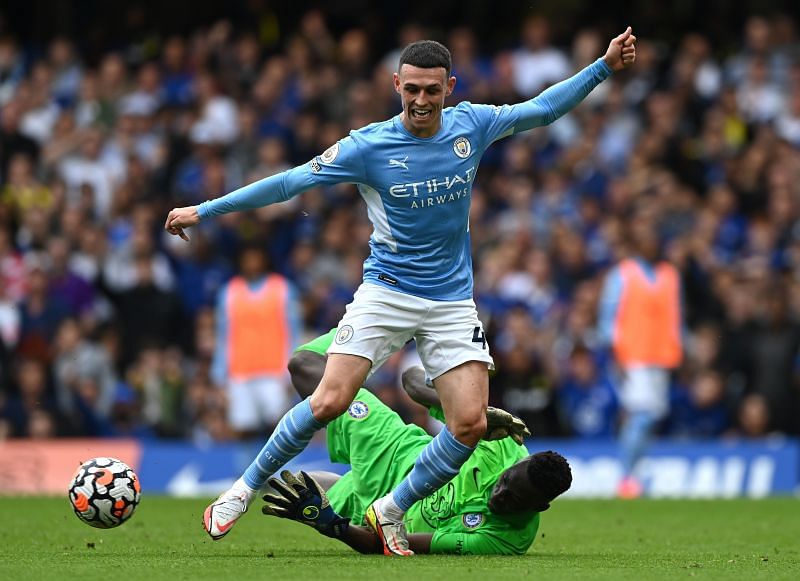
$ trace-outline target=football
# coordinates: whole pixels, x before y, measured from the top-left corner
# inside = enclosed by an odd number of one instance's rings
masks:
[[[107,457],[97,457],[84,462],[77,470],[70,484],[68,493],[70,502],[77,517],[88,525],[98,528],[113,528],[122,524],[131,517],[140,500],[140,483],[133,469],[118,459]]]

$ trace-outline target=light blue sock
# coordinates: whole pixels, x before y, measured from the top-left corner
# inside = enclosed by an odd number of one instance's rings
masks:
[[[309,399],[306,399],[296,405],[285,414],[263,448],[243,474],[243,479],[246,485],[255,490],[259,490],[270,476],[278,471],[281,467],[298,454],[305,448],[315,432],[326,425],[316,420],[312,413]]]
[[[621,453],[621,460],[624,477],[632,476],[637,463],[644,453],[649,443],[652,431],[655,424],[655,418],[650,414],[646,412],[634,412],[629,415],[620,430],[619,438]]]
[[[446,426],[423,450],[417,459],[413,468],[403,481],[393,490],[393,499],[396,505],[405,512],[416,502],[428,496],[455,476],[464,462],[469,458],[474,449],[458,442]]]

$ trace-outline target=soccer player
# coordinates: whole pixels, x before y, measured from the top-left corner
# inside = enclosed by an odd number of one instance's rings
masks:
[[[367,376],[412,337],[445,412],[446,426],[421,453],[410,473],[395,489],[369,506],[366,519],[383,540],[386,554],[410,555],[403,525],[403,515],[414,504],[454,478],[486,430],[485,410],[488,399],[488,369],[493,364],[472,297],[473,287],[468,220],[471,189],[482,153],[496,140],[552,122],[576,106],[598,83],[635,62],[635,39],[630,28],[612,40],[604,56],[570,78],[549,88],[535,98],[515,105],[494,106],[465,103],[444,110],[444,102],[455,86],[449,51],[436,41],[419,41],[408,46],[402,51],[398,72],[392,76],[404,110],[396,117],[355,131],[303,165],[253,183],[217,199],[169,211],[164,229],[186,239],[184,229],[210,217],[284,201],[310,188],[325,184],[355,182],[368,207],[368,214],[374,227],[363,280],[338,327],[322,379],[311,396],[288,411],[242,478],[204,511],[204,526],[213,539],[223,538],[267,479],[304,448],[315,432],[346,411]]]
[[[617,492],[621,498],[638,498],[644,491],[635,471],[648,446],[656,426],[669,412],[669,395],[670,373],[681,364],[683,353],[683,337],[684,331],[680,273],[673,265],[663,259],[655,216],[650,210],[639,208],[626,223],[626,235],[630,254],[609,271],[605,279],[600,301],[599,334],[611,347],[622,376],[619,391],[620,404],[624,412],[619,434],[619,441],[623,472]]]
[[[512,437],[482,441],[454,478],[430,496],[414,504],[405,514],[410,549],[417,553],[493,554],[524,554],[534,541],[540,521],[539,513],[547,509],[554,498],[568,489],[571,483],[571,472],[566,460],[555,452],[543,452],[529,456],[519,437],[522,423],[505,412],[490,409],[487,418],[506,413],[506,423],[493,428],[494,437],[512,433]],[[293,475],[284,470],[283,481],[273,477],[268,481],[275,490],[265,497],[264,513],[308,524],[323,534],[336,538],[363,553],[383,553],[382,541],[372,530],[361,526],[365,512],[372,502],[396,486],[412,468],[416,457],[433,438],[418,426],[405,424],[398,415],[366,390],[360,389],[347,412],[327,425],[327,443],[331,461],[351,464],[351,470],[343,476],[327,473]],[[311,393],[323,372],[326,350],[335,335],[331,332],[299,348],[291,362],[292,381],[301,397]],[[403,374],[403,386],[412,398],[428,407],[432,416],[443,420],[442,409],[435,390],[425,386],[425,372],[417,366]]]

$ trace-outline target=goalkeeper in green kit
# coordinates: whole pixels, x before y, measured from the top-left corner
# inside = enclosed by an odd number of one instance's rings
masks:
[[[524,554],[534,541],[539,525],[540,515],[554,498],[570,488],[572,477],[568,462],[556,452],[541,452],[529,456],[521,438],[529,434],[523,422],[503,410],[487,408],[487,434],[454,478],[431,495],[413,505],[404,518],[411,550],[418,553],[481,554]],[[420,452],[433,438],[421,427],[404,423],[398,414],[365,389],[360,389],[346,413],[327,424],[327,443],[331,462],[351,464],[351,470],[341,477],[333,473],[293,474],[286,470],[269,480],[272,491],[265,495],[263,513],[301,522],[364,553],[383,553],[382,540],[365,524],[365,513],[372,502],[391,491],[411,470]],[[293,384],[303,398],[312,392],[324,370],[326,350],[334,339],[335,329],[298,349],[289,365]],[[415,401],[428,407],[432,417],[444,422],[443,413],[435,390],[427,386],[423,369],[417,366],[403,373],[403,387]]]

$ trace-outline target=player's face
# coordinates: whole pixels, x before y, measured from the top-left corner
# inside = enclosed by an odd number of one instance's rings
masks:
[[[396,91],[400,94],[403,106],[402,121],[407,130],[415,136],[425,138],[434,135],[441,125],[441,114],[446,97],[451,94],[456,82],[455,77],[446,78],[446,70],[442,67],[430,68],[421,68],[407,64],[403,64],[399,72],[394,74],[394,82]]]
[[[488,503],[488,506],[492,513],[499,514],[513,514],[535,510],[535,507],[540,506],[542,502],[540,493],[532,484],[527,474],[527,462],[522,461],[504,471],[495,485]]]

